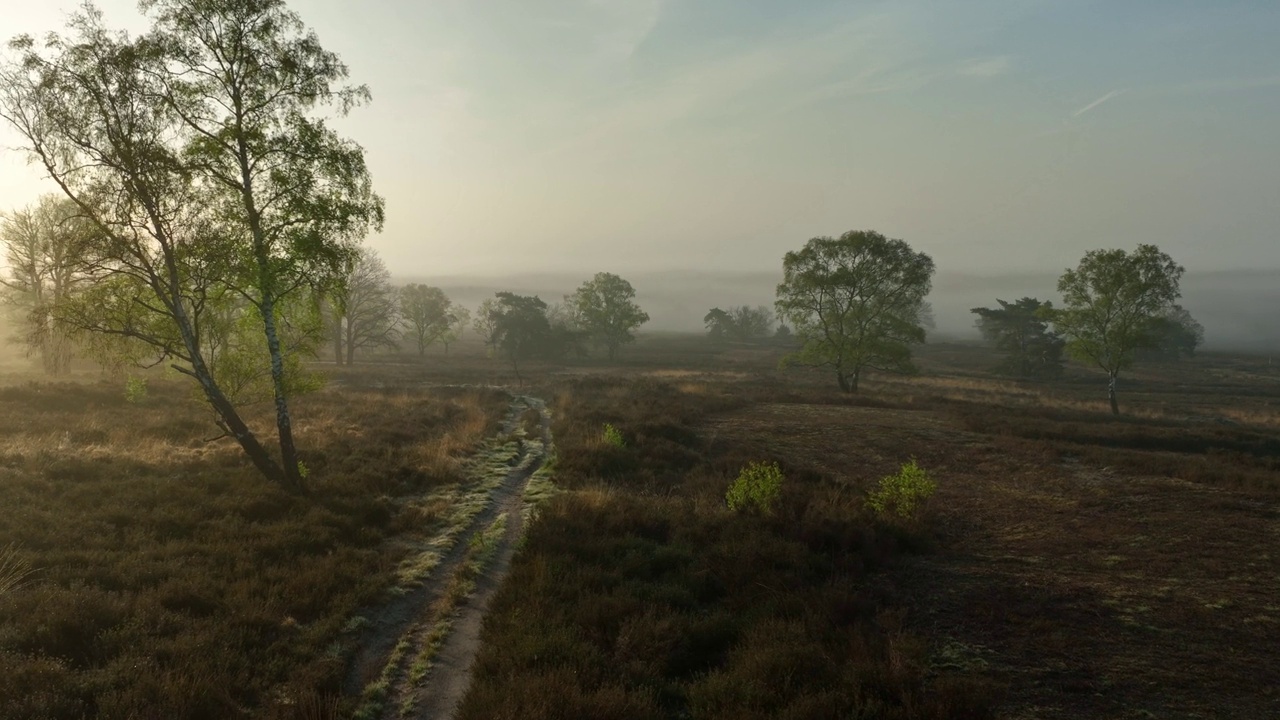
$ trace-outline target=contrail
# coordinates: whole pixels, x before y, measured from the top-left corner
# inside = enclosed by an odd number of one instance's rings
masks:
[[[1071,117],[1076,118],[1092,110],[1113,98],[1125,92],[1125,90],[1121,89],[1111,91],[1089,104],[1079,109],[1072,113]]]

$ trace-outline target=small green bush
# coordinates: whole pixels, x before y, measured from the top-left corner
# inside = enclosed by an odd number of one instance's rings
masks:
[[[763,514],[771,514],[775,501],[779,498],[784,477],[778,465],[773,462],[753,462],[744,467],[736,479],[731,485],[726,495],[726,503],[731,510],[739,511],[753,508]]]
[[[606,423],[603,428],[603,441],[608,445],[618,448],[623,448],[627,446],[620,430],[613,425]]]
[[[147,395],[147,379],[136,376],[130,376],[126,379],[125,388],[125,395],[127,402],[135,404],[140,403],[146,399]]]
[[[909,517],[917,512],[920,507],[936,490],[936,484],[924,469],[913,459],[902,465],[899,473],[882,478],[877,489],[869,494],[868,505],[879,515],[884,516],[892,513],[903,518]]]

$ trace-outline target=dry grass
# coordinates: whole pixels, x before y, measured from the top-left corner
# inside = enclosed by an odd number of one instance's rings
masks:
[[[1280,373],[1253,358],[1207,355],[1190,363],[1144,366],[1121,378],[1122,418],[1110,417],[1101,378],[1080,367],[1056,384],[1023,383],[984,375],[991,353],[971,346],[925,346],[920,377],[870,376],[862,396],[839,395],[828,372],[776,369],[780,348],[713,345],[696,338],[642,338],[616,367],[574,360],[569,368],[532,368],[530,383],[550,401],[559,456],[530,486],[541,501],[507,581],[493,603],[462,718],[641,717],[1270,717],[1276,715],[1280,629],[1275,508],[1280,472]],[[332,718],[354,612],[374,602],[424,546],[469,510],[458,492],[462,458],[496,428],[505,400],[485,389],[405,389],[424,380],[482,383],[507,379],[505,366],[473,357],[433,358],[431,369],[397,365],[334,371],[342,386],[299,402],[298,428],[315,489],[310,497],[288,496],[260,483],[225,440],[206,444],[207,419],[182,388],[155,382],[145,403],[129,406],[116,385],[18,385],[0,388],[0,545],[20,543],[16,557],[38,571],[0,601],[0,717],[225,717]],[[938,479],[938,495],[923,516],[903,525],[878,522],[864,507],[865,490],[912,456]],[[772,518],[728,513],[723,493],[737,470],[750,460],[777,460],[788,478]],[[623,431],[625,448],[600,441],[605,422]]]
[[[22,555],[15,544],[11,543],[0,549],[0,596],[19,589],[27,583],[34,571],[31,566],[30,560]]]
[[[753,718],[845,716],[947,718],[986,717],[987,690],[979,680],[953,672],[940,679],[928,676],[923,643],[889,621],[878,599],[859,590],[874,569],[927,542],[927,528],[886,527],[874,522],[861,508],[861,497],[795,465],[783,466],[789,476],[775,514],[766,517],[729,512],[724,503],[725,488],[744,462],[767,449],[706,439],[718,432],[705,424],[711,416],[749,406],[733,386],[719,385],[705,393],[689,394],[662,382],[591,378],[562,384],[554,403],[558,456],[553,474],[564,490],[541,507],[506,582],[491,606],[471,688],[460,710],[460,718],[647,717]],[[625,448],[600,442],[600,427],[612,422],[627,436]]]
[[[1078,367],[1056,385],[1024,383],[981,375],[990,353],[964,346],[922,358],[927,374],[915,377],[872,376],[862,396],[841,396],[827,373],[799,370],[780,376],[766,357],[719,356],[755,372],[745,379],[717,378],[700,370],[708,359],[700,354],[684,373],[673,345],[670,371],[635,381],[602,372],[554,387],[560,495],[543,507],[494,605],[462,717],[878,717],[1267,717],[1275,714],[1280,671],[1271,651],[1280,637],[1275,552],[1275,491],[1280,488],[1280,436],[1267,413],[1280,399],[1276,378],[1234,366],[1249,361],[1211,356],[1186,364],[1144,367],[1122,379],[1121,418],[1112,418],[1098,376]],[[862,507],[867,487],[912,456],[938,479],[938,494],[919,521],[899,528],[876,523]],[[743,518],[725,512],[723,490],[742,462],[775,459],[788,475],[777,519]],[[623,430],[626,448],[611,447],[598,439],[604,422]],[[645,364],[655,365],[660,352],[651,344]]]
[[[397,556],[386,539],[425,520],[409,499],[453,482],[457,459],[496,426],[506,402],[499,392],[334,388],[296,402],[296,428],[312,491],[306,496],[286,494],[260,480],[230,441],[204,442],[213,432],[206,410],[190,401],[190,386],[155,377],[143,403],[127,403],[119,386],[108,383],[18,384],[0,389],[0,506],[0,546],[20,543],[19,562],[39,571],[0,596],[0,718],[221,718],[246,714],[272,718],[333,718],[346,653],[344,629],[358,608],[374,603],[392,580]],[[255,411],[251,421],[262,429],[269,419]]]

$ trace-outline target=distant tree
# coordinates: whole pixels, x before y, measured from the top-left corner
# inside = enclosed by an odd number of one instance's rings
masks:
[[[491,353],[495,351],[497,338],[498,328],[497,320],[498,316],[498,301],[494,298],[490,298],[483,301],[476,310],[472,320],[472,328],[481,338],[485,345],[487,352]]]
[[[471,314],[468,309],[455,303],[451,305],[450,316],[451,320],[448,329],[439,337],[447,356],[451,344],[460,339],[471,322]]]
[[[494,344],[509,360],[518,379],[522,381],[520,363],[546,353],[552,341],[552,327],[546,315],[548,307],[538,296],[523,296],[508,292],[499,292],[490,310],[494,329]]]
[[[571,296],[566,296],[565,302],[549,303],[546,314],[550,323],[554,326],[560,326],[576,330],[581,330],[579,318],[571,304],[568,301]]]
[[[888,238],[874,231],[849,231],[839,238],[819,237],[810,240],[803,249],[787,253],[784,259],[784,279],[777,289],[777,313],[790,323],[802,342],[802,350],[788,357],[787,361],[834,368],[840,388],[846,392],[856,392],[862,372],[867,368],[898,372],[913,372],[910,345],[924,342],[925,298],[929,292],[935,264],[927,254],[913,251],[905,241]]]
[[[425,355],[426,348],[435,342],[444,340],[453,328],[457,313],[455,306],[441,288],[420,284],[410,284],[398,289],[398,308],[405,330],[405,334],[414,341],[420,356]],[[452,337],[444,345],[452,342]]]
[[[0,281],[4,288],[4,301],[14,309],[20,330],[19,340],[27,346],[29,354],[38,354],[45,373],[58,376],[69,370],[73,354],[72,330],[59,320],[53,310],[90,278],[88,253],[95,229],[82,215],[73,201],[54,195],[45,195],[34,205],[0,217],[0,241],[3,245],[7,271]]]
[[[709,336],[715,339],[729,339],[739,341],[746,341],[767,337],[774,323],[774,315],[766,306],[731,306],[727,311],[717,307],[712,309],[703,317]]]
[[[362,248],[351,272],[337,282],[330,294],[331,311],[330,316],[331,336],[334,341],[335,362],[352,364],[357,350],[381,347],[393,348],[398,346],[399,337],[396,293],[390,281],[390,273],[383,262],[371,248]]]
[[[720,340],[728,338],[732,335],[732,319],[728,312],[717,307],[711,309],[704,317],[704,321],[709,337],[715,340]]]
[[[1063,370],[1065,341],[1050,329],[1046,319],[1053,308],[1051,304],[1034,298],[1025,297],[1013,303],[997,299],[1000,308],[974,308],[970,311],[978,316],[976,323],[983,337],[1007,356],[995,369],[999,372],[1025,378],[1049,379],[1059,377]]]
[[[1168,361],[1192,357],[1196,350],[1204,343],[1204,327],[1192,317],[1188,311],[1179,306],[1174,306],[1152,322],[1146,347],[1138,348],[1137,359],[1141,361]]]
[[[732,326],[739,340],[748,340],[766,337],[770,334],[774,321],[774,313],[767,307],[762,305],[753,307],[742,305],[730,308],[729,313],[732,320]]]
[[[611,361],[615,359],[618,349],[624,344],[634,341],[634,330],[649,320],[649,316],[634,301],[635,291],[629,282],[615,274],[601,272],[596,274],[592,280],[586,282],[572,295],[566,296],[565,301],[576,322],[576,326],[586,333],[592,340],[604,346]]]
[[[1175,302],[1180,296],[1180,280],[1185,270],[1157,247],[1144,244],[1131,253],[1120,250],[1096,250],[1088,252],[1075,269],[1068,269],[1059,280],[1058,289],[1064,296],[1063,306],[1051,315],[1056,330],[1067,338],[1067,352],[1077,359],[1096,365],[1108,374],[1108,395],[1113,414],[1119,414],[1116,387],[1118,374],[1133,364],[1139,351],[1154,345],[1161,320],[1181,311]]]

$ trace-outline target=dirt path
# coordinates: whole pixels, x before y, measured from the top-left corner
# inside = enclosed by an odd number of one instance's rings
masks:
[[[526,489],[551,453],[550,424],[543,401],[522,396],[514,398],[499,436],[473,460],[473,484],[460,507],[474,506],[474,513],[462,524],[430,543],[441,549],[434,565],[417,584],[380,609],[371,620],[347,677],[347,693],[362,697],[356,718],[402,718],[408,720],[451,719],[469,684],[471,664],[478,649],[480,631],[488,604],[500,585],[518,545],[528,512]]]

